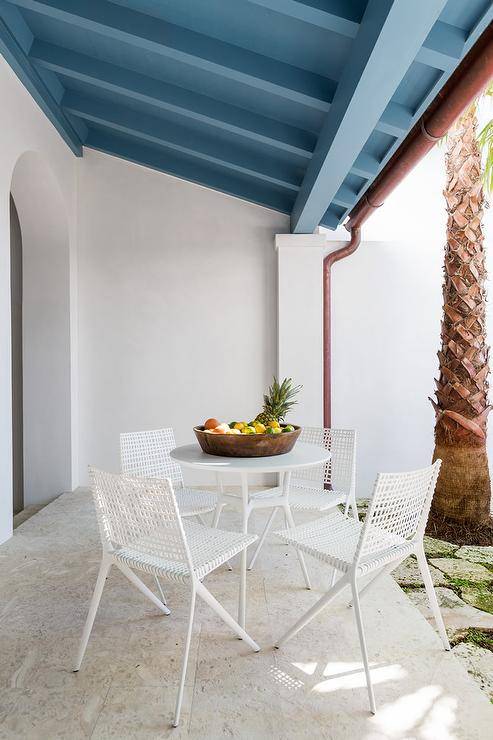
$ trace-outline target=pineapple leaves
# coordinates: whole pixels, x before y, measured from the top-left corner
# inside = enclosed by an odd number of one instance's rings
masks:
[[[286,378],[280,383],[274,375],[272,383],[264,397],[264,405],[263,412],[267,417],[271,417],[281,422],[297,402],[295,397],[301,389],[302,385],[294,386],[292,378]]]

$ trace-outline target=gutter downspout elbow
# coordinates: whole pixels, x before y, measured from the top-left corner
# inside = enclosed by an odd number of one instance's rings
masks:
[[[329,254],[324,258],[323,265],[323,387],[324,409],[324,428],[330,428],[331,426],[331,319],[331,269],[333,264],[350,255],[356,251],[360,244],[361,240],[361,226],[353,226],[350,231],[351,236],[349,242],[341,248]]]

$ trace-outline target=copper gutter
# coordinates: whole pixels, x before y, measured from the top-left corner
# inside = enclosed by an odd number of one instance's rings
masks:
[[[376,208],[381,207],[387,197],[414,167],[435,145],[444,136],[464,110],[480,95],[493,77],[493,23],[485,31],[449,79],[435,99],[413,128],[379,175],[350,213],[345,226],[351,235],[349,242],[342,248],[328,255],[324,260],[324,406],[324,427],[331,427],[331,268],[334,263],[350,255],[358,248],[361,238],[361,226]]]

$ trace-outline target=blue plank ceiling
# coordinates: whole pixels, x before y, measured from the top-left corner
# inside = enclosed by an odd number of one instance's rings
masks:
[[[136,162],[291,215],[292,231],[311,233],[319,223],[334,230],[363,194],[456,67],[493,18],[493,0],[0,0],[0,51],[76,155],[88,147]]]

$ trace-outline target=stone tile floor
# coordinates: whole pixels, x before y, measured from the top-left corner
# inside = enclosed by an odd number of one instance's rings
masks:
[[[305,591],[295,554],[271,536],[248,580],[248,629],[263,649],[254,655],[201,603],[195,624],[181,727],[170,729],[189,597],[183,588],[170,584],[167,589],[172,615],[164,618],[117,572],[110,573],[82,670],[72,674],[71,666],[99,565],[99,540],[90,494],[83,490],[58,498],[16,529],[13,538],[0,549],[0,738],[71,738],[201,738],[288,739],[293,738],[374,739],[422,738],[427,740],[480,739],[491,737],[493,707],[453,653],[445,653],[431,626],[390,576],[369,595],[363,607],[378,708],[374,718],[369,713],[356,632],[344,595],[280,651],[272,649],[274,639],[317,599],[329,576],[317,561],[308,561],[315,588]],[[208,586],[229,610],[236,612],[238,575],[223,568],[208,577]],[[233,513],[224,516],[223,527],[237,528],[237,516]],[[264,519],[252,520],[252,528],[258,532]]]

